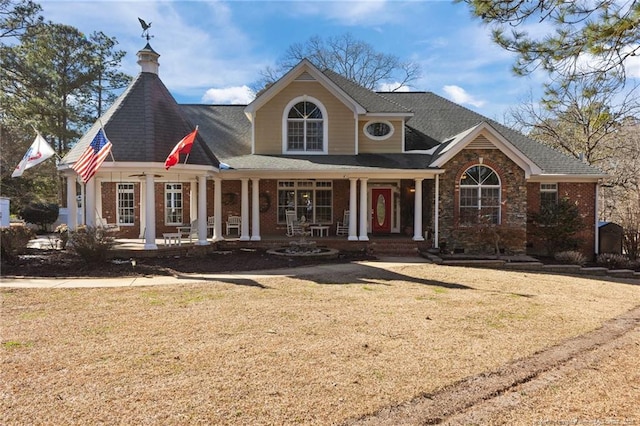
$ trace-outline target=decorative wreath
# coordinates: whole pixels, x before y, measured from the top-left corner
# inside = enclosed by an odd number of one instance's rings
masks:
[[[236,194],[231,192],[226,192],[228,193],[224,193],[222,199],[224,205],[232,205],[236,203]]]

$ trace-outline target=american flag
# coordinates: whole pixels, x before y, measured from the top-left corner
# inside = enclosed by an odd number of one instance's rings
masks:
[[[92,178],[111,151],[112,144],[107,138],[102,128],[100,128],[98,132],[90,144],[71,168],[76,171],[84,183],[88,182]]]

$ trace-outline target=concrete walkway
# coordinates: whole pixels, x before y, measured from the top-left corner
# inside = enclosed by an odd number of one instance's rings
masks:
[[[115,277],[111,278],[82,277],[78,278],[42,277],[1,277],[0,282],[0,288],[90,288],[131,287],[188,284],[201,282],[240,279],[258,280],[268,278],[304,275],[353,271],[363,267],[385,269],[389,269],[400,266],[418,263],[430,263],[421,257],[409,258],[405,257],[399,258],[388,257],[373,261],[367,261],[338,264],[325,264],[292,268],[255,271],[245,271],[234,273],[224,273],[204,274],[188,273],[172,276]]]

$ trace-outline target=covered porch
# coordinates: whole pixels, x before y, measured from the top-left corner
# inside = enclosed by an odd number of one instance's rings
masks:
[[[394,238],[422,243],[428,240],[429,246],[437,248],[438,235],[439,185],[440,170],[376,168],[304,171],[296,170],[269,171],[226,169],[215,170],[190,166],[177,166],[168,171],[150,168],[138,173],[129,165],[105,163],[104,170],[81,189],[85,225],[98,226],[104,222],[121,228],[130,242],[123,245],[134,250],[157,250],[168,244],[183,246],[185,239],[177,236],[181,229],[191,225],[189,240],[193,245],[206,246],[219,242],[247,242],[257,243],[263,241],[265,246],[288,241],[286,212],[294,211],[297,219],[305,218],[319,232],[315,235],[325,244],[352,243],[352,249],[358,249],[358,243],[380,238]],[[75,218],[76,183],[73,175],[68,175],[67,195],[70,208],[69,218]],[[231,217],[237,220],[231,233],[228,225]],[[71,230],[82,223],[69,221]],[[342,225],[342,232],[337,232],[338,223]],[[174,215],[174,207],[181,211]],[[131,222],[122,223],[123,218]]]

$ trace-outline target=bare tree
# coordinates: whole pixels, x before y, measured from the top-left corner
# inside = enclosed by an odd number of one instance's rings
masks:
[[[418,64],[401,61],[397,56],[376,52],[373,46],[363,41],[355,39],[350,33],[339,36],[330,37],[325,40],[318,36],[312,37],[304,43],[295,43],[288,48],[285,54],[278,62],[275,68],[268,67],[261,72],[262,79],[257,84],[258,89],[266,87],[276,81],[286,72],[302,60],[306,58],[321,70],[329,69],[371,90],[375,90],[383,83],[393,84],[393,91],[409,85],[420,77],[420,68]]]
[[[548,87],[541,103],[527,102],[511,110],[511,119],[519,129],[527,133],[531,137],[598,168],[610,176],[603,183],[602,203],[599,207],[601,217],[619,221],[627,204],[636,205],[640,199],[640,103],[638,95],[639,86],[623,89],[621,82],[616,82],[591,75],[577,79],[563,81],[561,93]]]

